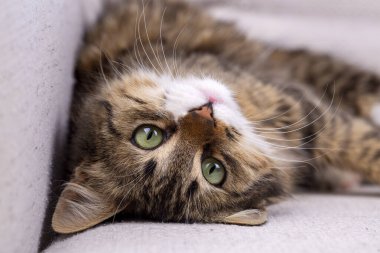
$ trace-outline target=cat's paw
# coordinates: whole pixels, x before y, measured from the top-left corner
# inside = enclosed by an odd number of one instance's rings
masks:
[[[340,179],[339,178],[335,184],[335,191],[348,191],[353,189],[359,187],[362,181],[362,179],[360,175],[351,173],[344,173]]]
[[[357,174],[343,170],[340,170],[333,167],[326,167],[326,168],[315,170],[317,169],[312,169],[308,171],[304,172],[301,180],[299,186],[304,189],[312,191],[325,192],[343,192],[348,191],[359,186],[362,180],[360,176]]]
[[[361,184],[362,178],[358,174],[351,172],[341,170],[334,168],[327,168],[322,174],[319,179],[321,183],[325,185],[330,191],[337,192],[343,192],[348,191],[357,187]]]

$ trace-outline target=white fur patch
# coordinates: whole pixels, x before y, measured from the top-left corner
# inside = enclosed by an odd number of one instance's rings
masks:
[[[201,78],[196,77],[174,78],[168,75],[162,75],[158,76],[152,77],[155,82],[165,89],[166,102],[165,106],[167,111],[170,111],[174,116],[176,120],[186,115],[190,110],[201,106],[209,102],[213,103],[214,118],[222,121],[228,125],[233,127],[239,131],[247,141],[259,149],[263,153],[269,153],[269,145],[262,137],[255,133],[254,129],[242,113],[231,92],[225,85],[209,77]]]
[[[373,107],[371,111],[371,115],[372,121],[376,124],[380,126],[380,103],[376,103]]]

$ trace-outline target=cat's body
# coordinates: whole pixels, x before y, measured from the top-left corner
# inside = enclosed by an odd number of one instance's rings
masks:
[[[200,11],[184,4],[170,1],[154,1],[144,4],[140,1],[127,1],[104,16],[96,27],[87,34],[84,46],[80,54],[76,72],[77,81],[72,110],[72,132],[70,146],[70,163],[74,171],[71,182],[66,187],[58,203],[53,220],[53,228],[60,233],[69,233],[87,228],[120,212],[166,221],[222,222],[244,224],[259,224],[265,220],[262,209],[269,203],[288,194],[296,182],[311,170],[323,171],[328,168],[351,170],[360,174],[367,180],[380,184],[380,130],[375,126],[380,120],[380,79],[376,75],[362,71],[326,56],[314,55],[304,51],[285,51],[257,42],[248,40],[230,25],[215,21]],[[143,126],[155,126],[162,130],[164,137],[155,148],[144,149],[136,145],[136,133]],[[203,162],[210,157],[223,167],[223,178],[216,183],[205,175]]]

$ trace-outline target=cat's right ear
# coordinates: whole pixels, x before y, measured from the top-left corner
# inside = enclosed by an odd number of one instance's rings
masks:
[[[65,187],[59,199],[54,212],[52,220],[52,226],[53,230],[59,233],[64,233],[64,234],[77,232],[91,227],[111,217],[126,207],[115,203],[102,193],[88,187],[83,179],[82,180],[76,175]],[[81,168],[77,168],[77,170]]]

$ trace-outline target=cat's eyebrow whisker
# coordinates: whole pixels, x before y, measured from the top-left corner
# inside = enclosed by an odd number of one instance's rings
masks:
[[[105,52],[101,49],[101,46],[99,49],[101,53],[100,54],[100,65],[99,63],[100,67],[100,71],[102,75],[102,77],[106,84],[108,89],[111,89],[112,87],[112,86],[109,82],[106,76],[103,68],[103,64],[102,55],[103,55],[108,59]],[[114,97],[114,95],[115,94],[111,93],[111,97]]]
[[[159,36],[157,40],[156,42],[155,40],[155,51],[158,59],[157,60],[161,67],[163,73],[167,73],[172,77],[170,78],[174,79],[174,77],[168,65],[165,54],[163,46],[162,32],[162,28],[163,24],[164,16],[166,10],[166,6],[164,9],[160,8],[161,16],[160,21],[159,32]],[[161,55],[162,52],[162,57]]]
[[[160,38],[160,42],[163,58],[164,56],[164,59],[167,69],[170,74],[172,78],[173,80],[174,78],[174,76],[171,70],[167,61],[167,60],[164,49],[163,44],[162,35],[162,31],[164,16],[166,12],[166,9],[168,8],[165,7],[162,13],[160,24],[160,32],[159,30]]]
[[[111,85],[109,83],[109,81],[108,81],[104,72],[103,66],[102,55],[104,54],[102,49],[100,48],[99,47],[100,53],[99,60],[100,70],[103,78],[105,82],[109,89],[110,87],[111,89]]]
[[[117,69],[113,63],[116,61],[111,60],[107,54],[105,52],[104,55],[107,59],[107,60],[111,67],[114,72],[119,79],[122,78],[122,73]]]
[[[177,76],[179,76],[179,73],[177,65],[178,65],[177,60],[177,51],[178,41],[181,35],[184,31],[187,25],[187,24],[188,23],[184,24],[177,36],[174,42],[173,48],[173,52],[172,53],[174,57],[173,64],[173,68],[176,75]]]
[[[157,63],[161,69],[161,73],[162,71],[163,73],[164,69],[158,57],[155,52],[155,50],[154,50],[148,33],[146,20],[145,9],[144,4],[143,7],[143,18],[145,31],[146,37],[147,35],[148,44],[150,47],[154,57],[155,57],[155,58],[157,62]],[[157,73],[159,73],[158,71]]]
[[[113,62],[116,64],[117,64],[122,67],[124,72],[128,72],[129,73],[133,71],[135,69],[131,66],[128,66],[124,64],[121,62],[119,62],[114,60]],[[122,76],[122,73],[121,74]]]
[[[102,56],[106,57],[108,61],[112,68],[114,68],[114,67],[111,63],[111,62],[105,52],[100,48],[99,47],[100,53],[101,51],[99,62],[100,62],[99,66],[100,64],[100,71],[102,75],[102,78],[105,82],[108,88],[111,89],[112,87],[112,86],[109,82],[109,81],[106,76],[103,68],[103,63]],[[111,93],[110,95],[113,97],[115,96]]]
[[[138,40],[140,43],[141,47],[145,54],[151,66],[152,67],[153,67],[156,72],[156,73],[160,73],[156,67],[154,65],[145,48],[142,41],[142,38],[140,30],[140,23],[143,16],[143,14],[145,19],[144,7],[145,5],[146,4],[142,3],[143,9],[140,15],[139,14],[138,22],[137,26]],[[141,59],[141,55],[139,53],[140,57]]]
[[[138,43],[139,37],[137,33],[138,27],[140,24],[139,19],[139,15],[136,15],[135,25],[134,38],[135,36],[134,42],[133,49],[135,57],[136,60],[138,64],[140,69],[144,68],[142,61],[141,55],[140,54],[138,50]]]

